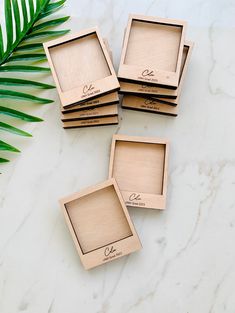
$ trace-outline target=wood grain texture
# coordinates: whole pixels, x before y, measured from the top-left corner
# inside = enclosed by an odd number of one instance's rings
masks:
[[[124,202],[121,193],[115,180],[110,179],[106,181],[66,197],[60,200],[61,207],[68,227],[79,255],[82,263],[86,270],[116,259],[141,249],[141,244]]]
[[[137,192],[158,194],[162,194],[163,173],[164,167],[165,150],[165,146],[161,144],[156,144],[136,142],[122,141],[117,141],[115,149],[114,163],[113,168],[113,174],[121,190],[131,191],[135,190]]]
[[[70,217],[81,247],[83,253],[87,253],[91,251],[99,248],[132,235],[131,231],[119,200],[112,185],[108,187],[65,204]]]
[[[154,23],[146,23],[145,21],[133,20],[132,23],[129,38],[127,49],[124,61],[124,64],[135,66],[142,66],[148,68],[155,68],[159,70],[167,71],[171,72],[175,72],[176,70],[178,58],[178,53],[181,40],[182,31],[181,27],[177,26],[165,25]]]
[[[62,91],[66,91],[71,90],[81,85],[101,79],[106,77],[111,74],[98,40],[97,34],[91,34],[81,38],[79,38],[51,48],[50,49],[51,58],[55,68],[60,85]]]
[[[70,34],[43,44],[52,73],[62,105],[65,108],[71,107],[83,102],[94,99],[102,95],[118,90],[120,86],[107,49],[101,36],[97,28],[86,29],[76,34]]]
[[[167,177],[169,146],[168,141],[162,139],[151,137],[141,137],[121,135],[114,135],[113,138],[111,147],[109,171],[109,177],[115,178],[122,193],[124,199],[127,206],[139,207],[157,209],[164,209],[166,204]]]
[[[155,86],[167,87],[172,89],[176,89],[179,83],[180,67],[182,57],[185,34],[186,23],[183,21],[144,16],[140,15],[131,15],[129,18],[124,38],[124,42],[121,57],[118,74],[120,80],[147,84]]]

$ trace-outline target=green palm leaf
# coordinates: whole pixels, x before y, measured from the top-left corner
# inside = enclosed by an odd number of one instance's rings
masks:
[[[7,51],[8,53],[11,49],[13,42],[13,25],[12,10],[11,1],[7,0],[5,0],[5,21],[7,33]]]
[[[20,150],[19,150],[13,146],[1,140],[0,141],[0,150],[15,152],[20,152]]]
[[[7,62],[20,61],[41,61],[46,60],[46,56],[45,53],[36,53],[34,54],[17,54],[10,57]]]
[[[21,28],[20,15],[18,2],[17,0],[13,0],[12,2],[13,6],[13,10],[15,19],[15,27],[16,37],[18,37],[21,31]]]
[[[1,106],[0,107],[0,114],[6,115],[11,117],[23,120],[29,122],[39,122],[43,121],[42,119],[31,115],[26,114],[20,111],[5,107]]]
[[[22,100],[34,102],[41,103],[41,104],[52,103],[53,101],[53,100],[37,97],[29,94],[15,91],[11,90],[4,90],[0,89],[0,98],[10,99],[9,98],[16,100]]]
[[[52,37],[61,36],[66,34],[71,30],[61,30],[59,31],[44,31],[32,33],[26,36],[25,39],[32,39],[44,37]]]
[[[53,37],[60,36],[66,34],[69,30],[48,30],[46,29],[60,25],[67,21],[69,17],[65,16],[60,18],[53,18],[46,21],[38,22],[47,16],[50,16],[64,5],[66,0],[55,1],[51,0],[4,0],[5,24],[6,33],[4,35],[0,24],[0,98],[15,102],[21,100],[32,103],[49,103],[53,102],[52,100],[35,96],[29,93],[25,93],[14,90],[4,89],[7,87],[20,87],[48,89],[54,88],[54,86],[33,80],[1,76],[7,73],[18,73],[22,72],[40,74],[49,73],[51,68],[31,65],[32,62],[43,61],[47,58],[43,50],[42,40],[47,40]],[[42,119],[8,107],[0,106],[0,116],[4,114],[6,118],[16,118],[28,122],[40,122]],[[0,129],[15,134],[30,137],[30,134],[5,122],[0,121]],[[4,150],[12,152],[19,152],[19,150],[6,142],[0,140],[0,150]],[[10,160],[0,157],[0,163],[8,162]],[[9,62],[20,62],[20,65],[8,65]],[[34,42],[28,43],[29,39]]]
[[[60,1],[52,3],[49,3],[45,9],[44,8],[44,12],[49,12],[54,10],[62,6],[66,1],[67,0],[62,0]]]
[[[66,17],[50,20],[45,22],[37,25],[32,28],[33,33],[35,31],[42,30],[40,29],[51,27],[60,25],[65,22],[71,17],[67,16],[64,16]]]
[[[28,4],[29,4],[30,18],[31,19],[35,18],[34,17],[34,2],[33,1],[29,1]]]
[[[27,26],[28,22],[28,18],[27,9],[26,2],[27,1],[23,0],[21,2],[22,7],[23,23],[23,30],[25,30]]]
[[[62,7],[66,1],[67,0],[63,0],[56,2],[52,3],[46,7],[44,11],[38,16],[38,20],[42,19],[54,13]]]
[[[9,160],[4,158],[0,158],[0,163],[4,163],[9,162]]]
[[[16,48],[15,51],[18,52],[32,50],[37,50],[41,49],[42,51],[43,47],[42,43],[34,43],[32,44],[22,45],[21,47],[21,45]]]
[[[10,125],[2,122],[0,120],[0,130],[2,130],[10,132],[14,134],[16,134],[22,136],[32,137],[32,135],[24,131],[20,130],[20,129]]]
[[[55,86],[48,84],[38,82],[30,80],[21,79],[13,78],[1,78],[0,76],[0,85],[7,86],[15,86],[22,87],[20,86],[32,87],[44,89],[51,89],[55,88]]]
[[[0,67],[0,72],[50,72],[50,68],[40,67],[36,66],[20,65],[13,65],[11,66],[4,66]]]
[[[0,24],[0,59],[2,59],[4,52],[3,42],[2,29],[2,28]]]

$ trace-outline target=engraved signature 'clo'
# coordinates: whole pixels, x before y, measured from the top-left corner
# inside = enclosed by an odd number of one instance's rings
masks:
[[[146,69],[146,70],[143,71],[142,74],[143,77],[149,76],[150,77],[154,76],[154,72],[151,70]]]
[[[95,87],[91,84],[89,85],[85,85],[83,88],[83,93],[86,94],[89,92],[91,92],[94,88]]]
[[[134,200],[138,201],[142,199],[141,198],[139,194],[133,193],[129,196],[129,201],[134,201]]]
[[[115,250],[113,246],[109,247],[106,247],[104,251],[104,255],[107,257],[111,254],[115,252],[116,252],[116,248]]]
[[[150,99],[145,99],[144,102],[145,105],[154,105],[158,103],[153,99],[148,98]]]

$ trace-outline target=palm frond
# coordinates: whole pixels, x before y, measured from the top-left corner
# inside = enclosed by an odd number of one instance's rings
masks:
[[[33,44],[20,45],[14,50],[17,52],[25,51],[34,50],[42,50],[43,48],[43,47],[42,43],[31,43]]]
[[[40,104],[52,103],[53,101],[53,100],[37,97],[30,94],[19,92],[11,90],[6,90],[0,89],[0,100],[1,98],[8,99],[21,100],[34,102],[35,103],[42,103]]]
[[[22,129],[17,128],[6,123],[4,123],[0,121],[0,130],[1,130],[13,133],[14,134],[20,135],[21,136],[32,137],[32,135],[26,132],[21,130]]]
[[[52,3],[46,7],[44,11],[38,16],[38,20],[40,20],[54,13],[58,10],[62,8],[61,7],[65,4],[66,0],[63,0],[59,1]]]
[[[58,31],[46,31],[34,32],[29,34],[25,36],[25,39],[32,39],[44,37],[54,37],[61,36],[66,34],[71,30],[62,30]]]
[[[25,121],[30,122],[39,122],[43,121],[42,119],[31,115],[29,115],[20,111],[5,107],[1,106],[0,107],[0,114],[9,116],[15,118]]]
[[[7,86],[12,86],[21,87],[23,86],[28,87],[32,87],[44,89],[51,89],[55,88],[55,86],[48,84],[43,83],[35,81],[22,79],[15,78],[11,78],[5,77],[7,78],[1,78],[0,76],[0,85]]]
[[[46,61],[46,56],[43,50],[42,41],[65,34],[70,30],[51,30],[51,28],[62,25],[70,18],[67,16],[56,18],[50,18],[50,17],[65,4],[66,0],[52,1],[54,0],[4,0],[5,30],[6,34],[3,34],[3,28],[0,23],[0,98],[5,99],[11,104],[17,101],[26,101],[32,103],[44,104],[53,102],[53,100],[36,96],[30,93],[37,89],[48,89],[55,88],[54,86],[25,77],[32,73],[36,74],[50,73],[50,68],[42,66],[36,66],[32,63]],[[40,122],[42,119],[12,108],[8,108],[6,105],[0,107],[0,116],[5,116],[5,118],[19,119],[28,122]],[[28,137],[32,135],[10,124],[5,120],[0,122],[0,130],[10,132],[14,134]],[[20,152],[19,150],[6,142],[0,140],[0,151]],[[23,78],[4,76],[5,73],[9,74],[14,73],[25,73]],[[27,88],[27,93],[8,88],[16,88],[21,87]],[[4,163],[10,160],[0,157],[0,163]],[[45,17],[49,17],[47,21],[42,21]]]
[[[22,61],[44,61],[46,60],[46,56],[45,53],[35,53],[33,54],[16,54],[10,57],[7,62]]]
[[[58,18],[59,19],[54,19],[41,23],[37,25],[32,28],[32,32],[36,31],[50,27],[52,27],[60,25],[67,21],[70,17],[68,16],[64,16],[66,17]]]
[[[50,72],[50,68],[36,66],[20,65],[11,65],[7,66],[1,66],[0,68],[0,72]]]
[[[9,160],[4,158],[0,158],[0,163],[2,163],[11,162]]]
[[[13,152],[20,152],[20,150],[9,144],[1,140],[0,141],[0,150],[8,151]]]

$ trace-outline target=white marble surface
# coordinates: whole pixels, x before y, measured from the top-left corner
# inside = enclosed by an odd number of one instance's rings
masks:
[[[175,118],[153,115],[145,113],[126,111],[121,113],[122,119],[119,126],[63,131],[59,118],[59,102],[55,90],[44,94],[55,99],[55,104],[35,108],[30,111],[44,117],[45,123],[34,125],[22,125],[27,130],[31,130],[34,138],[25,140],[4,135],[9,141],[22,149],[22,154],[9,164],[2,167],[0,181],[0,313],[76,313],[80,312],[95,313],[153,313],[157,312],[172,313],[235,313],[235,146],[234,141],[235,119],[235,0],[181,0],[177,1],[163,0],[69,0],[64,12],[72,15],[70,26],[74,31],[99,24],[103,35],[108,37],[117,67],[124,28],[129,12],[184,19],[188,21],[187,39],[196,41],[181,100],[179,117]],[[143,245],[143,250],[87,272],[82,268],[60,210],[57,199],[63,196],[106,179],[108,172],[109,150],[111,137],[114,132],[132,135],[147,135],[169,138],[171,145],[167,210],[163,212],[135,209],[130,211]]]

